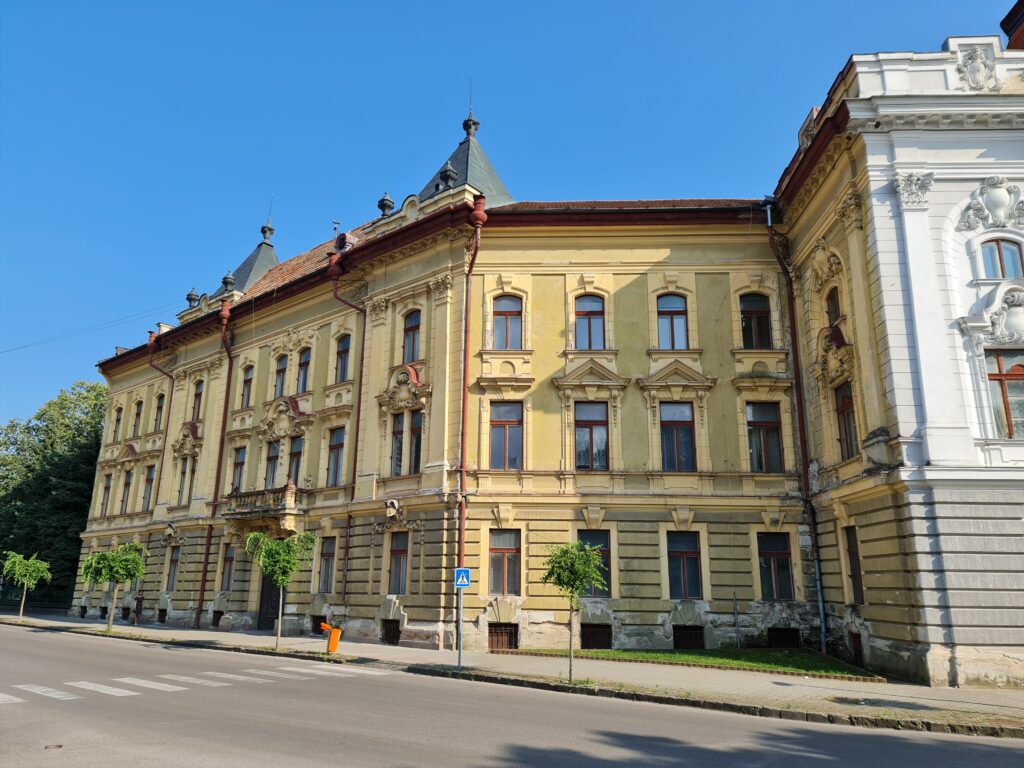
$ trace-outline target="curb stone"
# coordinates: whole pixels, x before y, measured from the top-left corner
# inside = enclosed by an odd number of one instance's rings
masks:
[[[328,657],[323,654],[300,651],[275,651],[271,649],[226,645],[204,641],[156,638],[139,635],[108,635],[104,632],[81,627],[49,626],[27,622],[20,624],[0,618],[0,624],[25,627],[40,630],[103,637],[120,640],[153,643],[265,656],[286,657],[343,665],[348,663],[420,675],[529,688],[546,691],[711,710],[745,715],[824,724],[951,734],[966,736],[1024,739],[1024,727],[1012,727],[983,724],[948,723],[933,721],[903,721],[884,717],[862,716],[760,707],[740,704],[595,686],[572,686],[540,679],[474,671],[462,671],[444,666],[388,661],[358,656],[342,656]]]

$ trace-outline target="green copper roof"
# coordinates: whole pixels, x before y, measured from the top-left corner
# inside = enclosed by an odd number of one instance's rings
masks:
[[[446,190],[468,184],[482,193],[487,199],[487,207],[494,207],[515,202],[497,174],[475,136],[479,123],[471,116],[462,124],[468,135],[458,146],[446,162],[430,180],[418,196],[423,202]]]

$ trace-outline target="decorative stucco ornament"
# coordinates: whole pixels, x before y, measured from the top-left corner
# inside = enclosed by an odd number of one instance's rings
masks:
[[[910,172],[911,173],[897,173],[894,177],[894,185],[899,197],[901,208],[905,210],[922,209],[927,207],[927,193],[931,188],[935,174]]]
[[[987,90],[998,91],[1001,86],[996,75],[994,62],[986,56],[983,48],[970,48],[961,52],[961,60],[957,66],[962,88],[976,91]]]
[[[1005,176],[992,176],[984,179],[980,187],[971,194],[971,200],[964,210],[958,230],[973,230],[981,226],[988,228],[1001,228],[1009,226],[1024,226],[1024,204],[1021,200],[1021,190],[1019,186],[1010,184]]]
[[[990,316],[991,326],[991,333],[985,337],[986,344],[1019,344],[1024,343],[1024,290],[1011,290],[1004,294],[1001,304]]]

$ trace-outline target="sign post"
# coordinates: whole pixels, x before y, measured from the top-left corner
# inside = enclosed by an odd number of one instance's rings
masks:
[[[455,586],[457,593],[457,665],[460,671],[462,667],[463,623],[463,590],[470,587],[471,583],[470,572],[470,568],[455,568]]]

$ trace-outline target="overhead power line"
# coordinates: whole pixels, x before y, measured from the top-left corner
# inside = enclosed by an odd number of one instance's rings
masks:
[[[178,306],[178,301],[134,313],[123,317],[110,320],[91,326],[80,328],[61,334],[21,344],[1,350],[0,355],[32,347],[56,342],[137,321],[153,313],[173,308]]]

